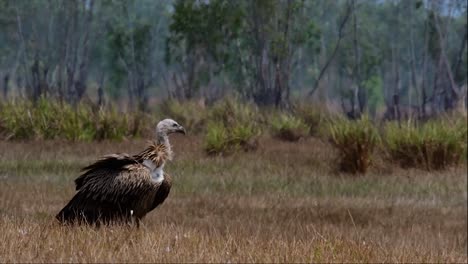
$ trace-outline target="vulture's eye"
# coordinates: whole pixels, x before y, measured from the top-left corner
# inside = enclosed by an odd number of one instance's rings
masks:
[[[174,122],[173,127],[177,127],[177,123],[176,125]]]

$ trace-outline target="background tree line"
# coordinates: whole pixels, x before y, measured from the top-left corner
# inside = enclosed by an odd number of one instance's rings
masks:
[[[24,97],[36,101],[41,97],[54,98],[74,104],[84,100],[101,105],[112,101],[145,111],[154,99],[170,98],[179,100],[204,99],[208,104],[234,91],[246,99],[263,106],[288,107],[292,100],[306,98],[325,107],[334,107],[342,110],[351,118],[359,117],[364,111],[373,114],[386,108],[385,117],[391,119],[407,115],[425,117],[457,107],[466,100],[467,66],[467,4],[465,0],[274,0],[198,0],[194,1],[180,0],[68,0],[0,0],[0,68],[2,99]]]

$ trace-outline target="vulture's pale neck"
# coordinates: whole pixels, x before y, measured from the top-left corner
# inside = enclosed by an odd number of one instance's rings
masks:
[[[165,146],[167,150],[169,159],[170,161],[172,158],[172,151],[171,147],[167,133],[159,130],[158,129],[156,133],[157,139],[157,143]]]

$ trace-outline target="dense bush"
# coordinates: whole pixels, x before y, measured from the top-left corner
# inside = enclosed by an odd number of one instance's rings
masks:
[[[384,137],[384,142],[390,158],[398,163],[403,167],[420,167],[429,170],[434,170],[446,168],[448,166],[459,163],[464,155],[466,156],[466,144],[467,128],[466,119],[459,119],[455,120],[446,119],[442,120],[433,120],[420,125],[409,123],[399,126],[396,122],[389,123],[385,126]]]
[[[228,154],[240,150],[248,151],[257,149],[258,143],[258,137],[261,131],[258,120],[259,118],[258,110],[254,106],[247,104],[243,104],[235,99],[225,99],[213,106],[209,114],[209,122],[206,131],[204,143],[204,148],[207,153],[212,155],[217,154]]]
[[[93,109],[91,105],[79,104],[74,107],[68,104],[52,101],[43,98],[34,104],[29,101],[16,101],[3,104],[0,107],[0,133],[4,139],[51,139],[84,140],[84,141],[110,139],[120,140],[128,136],[133,136],[141,134],[143,128],[138,125],[143,116],[135,114],[134,116],[118,112],[115,108],[111,107],[107,109]]]
[[[302,119],[289,114],[279,114],[271,119],[271,124],[273,136],[282,140],[289,141],[297,141],[301,138],[305,137],[309,134],[310,128]]]
[[[339,155],[339,166],[340,170],[345,172],[365,174],[370,166],[372,161],[372,154],[375,147],[379,140],[378,132],[370,120],[364,115],[361,119],[354,121],[343,119],[336,119],[330,123],[328,129],[330,142],[337,148]]]

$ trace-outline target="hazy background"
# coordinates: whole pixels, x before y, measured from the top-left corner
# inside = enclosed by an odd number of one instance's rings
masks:
[[[465,98],[467,77],[467,3],[463,0],[326,0],[304,1],[285,0],[271,1],[218,0],[190,1],[168,0],[101,0],[62,0],[18,1],[0,0],[0,76],[1,100],[23,97],[36,100],[41,96],[55,98],[73,103],[84,100],[97,104],[118,102],[122,107],[147,111],[155,102],[169,97],[181,100],[196,98],[210,103],[234,91],[242,97],[259,105],[286,107],[295,99],[308,99],[355,117],[366,111],[373,115],[398,105],[404,114],[432,115],[455,107]]]

